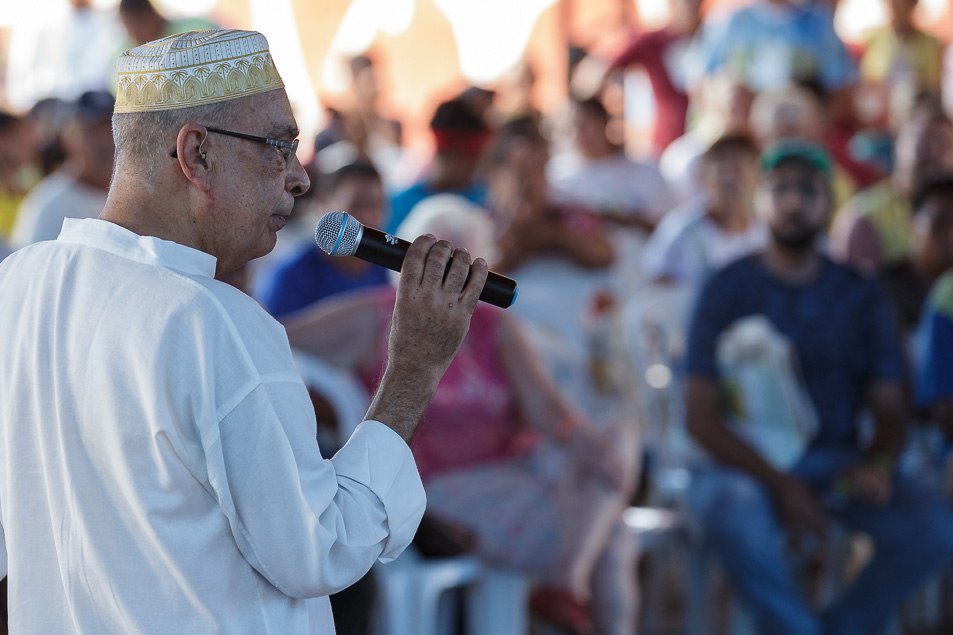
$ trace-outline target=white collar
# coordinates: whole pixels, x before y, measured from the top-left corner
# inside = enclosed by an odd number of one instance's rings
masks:
[[[166,268],[187,275],[214,277],[216,266],[216,258],[208,253],[170,241],[151,236],[140,236],[114,223],[99,219],[84,219],[66,218],[58,238],[58,242],[91,246],[140,263]]]

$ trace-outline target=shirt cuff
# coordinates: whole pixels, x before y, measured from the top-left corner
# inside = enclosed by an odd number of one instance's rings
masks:
[[[367,420],[358,425],[348,441],[331,460],[339,477],[347,478],[362,484],[372,491],[382,503],[387,520],[388,534],[380,560],[385,563],[393,560],[409,545],[417,530],[426,505],[426,495],[413,456],[406,442],[391,428],[377,421]]]

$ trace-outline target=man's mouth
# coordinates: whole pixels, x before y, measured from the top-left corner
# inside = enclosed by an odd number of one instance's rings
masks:
[[[282,229],[287,224],[288,216],[280,214],[273,214],[269,220],[269,225],[270,229],[274,231],[278,231]]]

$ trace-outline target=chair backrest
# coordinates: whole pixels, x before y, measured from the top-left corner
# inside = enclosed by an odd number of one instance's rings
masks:
[[[299,350],[293,350],[294,361],[305,385],[327,399],[334,411],[338,424],[339,437],[338,441],[341,446],[346,442],[357,426],[363,419],[370,402],[370,397],[359,380],[352,372],[336,367],[313,355]]]
[[[679,490],[685,487],[685,467],[698,456],[685,431],[680,368],[685,346],[688,317],[694,297],[693,290],[684,286],[650,284],[631,296],[623,308],[622,317],[628,353],[631,359],[640,413],[645,431],[645,444],[650,466],[651,488],[655,490]],[[658,496],[664,499],[668,496],[664,491],[657,491]]]

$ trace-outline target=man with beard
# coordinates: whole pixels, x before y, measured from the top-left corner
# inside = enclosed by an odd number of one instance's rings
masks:
[[[937,494],[894,469],[905,442],[902,353],[888,301],[876,283],[826,258],[815,244],[831,212],[830,161],[819,147],[791,140],[769,148],[762,157],[762,175],[754,206],[771,233],[767,247],[720,270],[704,286],[693,317],[686,354],[686,428],[711,458],[696,470],[689,499],[714,554],[720,559],[732,584],[750,610],[761,634],[880,633],[906,596],[947,564],[953,552],[952,515]],[[785,462],[777,459],[786,449],[772,447],[759,432],[778,424],[768,418],[757,419],[758,408],[748,409],[745,429],[738,426],[739,417],[720,399],[732,378],[724,351],[725,340],[738,322],[759,315],[775,333],[771,346],[783,341],[792,359],[788,370],[796,391],[801,383],[817,426],[803,438],[804,451]],[[826,536],[830,521],[835,518],[851,529],[869,534],[876,554],[843,594],[819,613],[803,595],[786,552],[786,537],[808,544]],[[871,433],[863,435],[858,416],[863,407],[870,413]],[[743,391],[741,404],[754,405],[758,399]],[[778,395],[761,395],[763,401],[778,401]],[[747,341],[748,353],[760,344]]]

